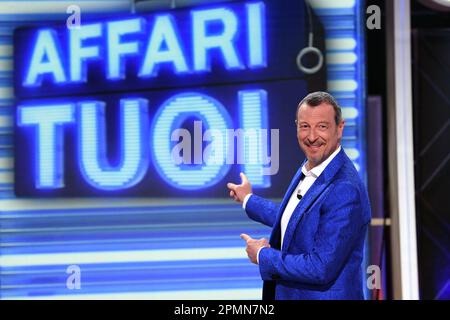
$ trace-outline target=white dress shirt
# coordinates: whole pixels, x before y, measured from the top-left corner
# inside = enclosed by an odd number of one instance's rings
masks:
[[[317,166],[308,171],[306,168],[307,162],[303,165],[301,170],[305,177],[301,180],[297,186],[293,191],[285,208],[282,215],[281,220],[280,229],[281,227],[281,249],[282,247],[285,233],[290,219],[292,215],[300,201],[297,197],[298,190],[302,197],[303,197],[316,180],[325,169],[327,166],[341,150],[341,146],[339,146],[327,159]],[[248,200],[252,194],[249,194],[244,198],[243,205],[244,210]],[[265,247],[260,248],[257,254],[257,261],[259,264],[259,252]]]

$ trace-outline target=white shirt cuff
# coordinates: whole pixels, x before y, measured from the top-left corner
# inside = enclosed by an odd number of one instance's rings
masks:
[[[248,200],[252,194],[252,193],[248,194],[247,194],[244,199],[242,204],[242,208],[245,209],[246,207],[246,203],[247,205]]]
[[[267,248],[266,247],[262,247],[258,249],[257,256],[256,257],[257,263],[259,266],[259,256],[260,252],[263,248]]]

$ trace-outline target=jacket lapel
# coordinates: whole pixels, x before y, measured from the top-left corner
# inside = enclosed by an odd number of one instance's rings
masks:
[[[292,193],[298,184],[302,174],[301,170],[303,166],[307,159],[305,159],[298,170],[291,182],[286,193],[285,194],[278,211],[275,224],[273,227],[269,243],[273,247],[278,248],[280,241],[280,226],[282,213],[283,213]]]
[[[297,225],[301,219],[303,215],[314,202],[331,182],[331,181],[334,176],[344,163],[344,159],[345,155],[343,149],[336,155],[336,156],[328,165],[322,173],[313,184],[304,196],[295,209],[289,221],[284,237],[283,246],[282,250],[284,251],[288,248],[293,236],[295,230]],[[288,197],[289,199],[292,190]]]
[[[292,193],[299,183],[302,172],[301,170],[303,166],[306,161],[306,158],[292,180],[290,186],[289,184],[288,190],[283,199],[280,205],[280,206],[278,214],[279,218],[281,218],[280,212],[281,214],[285,209],[290,198]],[[278,218],[277,221],[279,220]]]

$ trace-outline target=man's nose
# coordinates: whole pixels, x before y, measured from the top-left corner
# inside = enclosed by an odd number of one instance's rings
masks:
[[[317,140],[318,136],[315,130],[313,129],[311,129],[308,134],[308,138],[310,142],[315,142]]]

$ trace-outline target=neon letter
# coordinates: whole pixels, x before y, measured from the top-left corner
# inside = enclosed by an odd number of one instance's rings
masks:
[[[248,39],[249,67],[254,68],[262,67],[266,67],[267,63],[266,59],[265,32],[265,6],[263,2],[255,3],[246,4],[247,9],[248,21],[248,29],[247,33]]]
[[[178,165],[177,160],[173,158],[173,151],[171,151],[171,142],[172,132],[180,128],[181,124],[189,118],[196,117],[200,118],[205,126],[219,130],[225,135],[227,127],[231,124],[228,113],[222,105],[214,99],[208,96],[196,93],[185,93],[176,95],[165,102],[156,113],[152,127],[152,147],[154,163],[158,172],[165,181],[176,188],[183,189],[200,189],[208,187],[215,184],[223,178],[230,168],[230,164],[225,164],[225,161],[218,162],[207,159],[203,159],[205,164],[182,165]],[[223,149],[222,156],[226,154],[227,144],[223,143],[220,147]],[[214,147],[218,149],[217,143]]]
[[[122,99],[120,102],[120,115],[121,123],[119,128],[121,135],[118,142],[121,146],[118,164],[116,167],[112,167],[109,163],[106,150],[105,115],[105,107],[104,103],[97,101],[93,101],[83,102],[79,104],[78,116],[79,144],[80,148],[79,153],[79,160],[81,172],[88,183],[99,189],[108,190],[112,190],[123,189],[131,187],[138,183],[143,177],[146,171],[148,162],[147,148],[144,143],[144,138],[148,131],[147,121],[148,117],[147,106],[147,100],[143,99]]]
[[[243,129],[251,134],[247,136],[243,135],[244,141],[237,145],[241,147],[238,151],[238,155],[241,151],[244,155],[244,162],[242,170],[247,176],[254,186],[265,187],[270,186],[270,177],[263,174],[263,150],[268,148],[263,148],[263,143],[267,142],[262,140],[261,129],[268,128],[267,111],[267,93],[263,90],[246,90],[238,92],[241,123]],[[248,138],[253,138],[254,141],[250,142]]]
[[[143,19],[139,18],[135,18],[133,19],[110,22],[107,24],[108,28],[108,79],[123,79],[125,74],[125,64],[122,57],[126,55],[134,55],[139,53],[139,44],[137,41],[121,42],[121,38],[123,35],[140,32],[143,26]]]
[[[69,123],[74,121],[74,113],[75,107],[71,104],[63,104],[59,105],[18,106],[18,126],[25,126],[29,125],[36,126],[37,130],[36,139],[37,152],[35,164],[36,180],[35,184],[37,189],[42,189],[46,188],[50,189],[61,188],[64,186],[64,176],[63,155],[64,147],[63,130],[64,124]]]
[[[36,40],[31,61],[26,78],[23,84],[25,86],[40,86],[42,79],[42,75],[49,74],[53,76],[53,81],[57,83],[61,83],[66,81],[66,77],[62,66],[61,59],[58,52],[56,43],[57,41],[56,33],[52,30],[47,29],[38,31],[37,40]]]
[[[159,15],[161,16],[156,16],[155,21],[145,56],[139,75],[143,77],[157,76],[158,64],[163,63],[172,63],[175,69],[175,73],[181,73],[189,71],[181,48],[180,41],[177,35],[175,24],[171,16],[167,15]],[[165,42],[166,49],[162,51],[161,47]]]
[[[238,56],[233,42],[237,32],[238,23],[236,15],[230,10],[223,8],[216,9],[198,10],[192,12],[193,28],[193,45],[194,69],[197,71],[210,71],[210,63],[208,53],[209,49],[217,48],[221,50],[225,63],[227,69],[241,69],[243,66]],[[223,25],[223,29],[220,34],[208,35],[208,25],[213,22],[217,23],[219,21]]]
[[[100,37],[102,32],[101,24],[97,23],[96,24],[84,25],[79,28],[69,30],[70,36],[70,77],[71,81],[76,82],[85,82],[87,73],[86,71],[85,60],[90,59],[96,59],[100,58],[100,51],[98,46],[83,46],[82,42],[87,39],[93,38]]]

